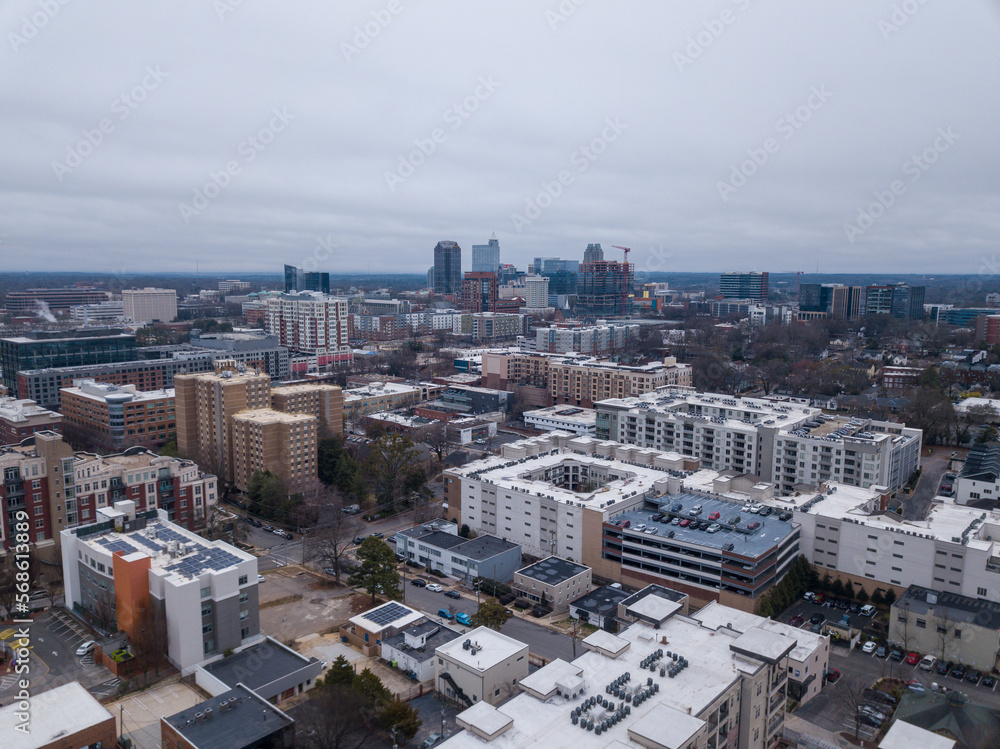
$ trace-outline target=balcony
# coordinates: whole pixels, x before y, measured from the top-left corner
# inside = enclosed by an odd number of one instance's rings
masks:
[[[783,685],[787,680],[788,676],[784,669],[779,669],[779,673],[773,682],[772,681],[769,687],[769,693],[772,693],[776,689]]]

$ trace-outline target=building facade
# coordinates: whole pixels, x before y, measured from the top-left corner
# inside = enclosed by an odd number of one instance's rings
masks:
[[[308,272],[294,266],[284,265],[284,289],[286,294],[307,291],[311,291],[326,294],[330,294],[329,272]]]
[[[461,283],[461,307],[463,311],[471,313],[490,312],[497,312],[499,296],[498,289],[498,277],[496,271],[473,271],[466,273]]]
[[[524,279],[524,284],[526,308],[531,309],[541,309],[549,307],[549,279],[543,276],[529,276]]]
[[[351,361],[352,353],[349,344],[348,317],[348,304],[346,299],[328,297],[314,292],[293,293],[267,299],[267,317],[264,330],[277,337],[278,343],[293,352],[317,357],[319,366]]]
[[[27,398],[32,396],[19,392],[17,375],[20,371],[50,368],[105,364],[117,362],[132,362],[137,360],[135,334],[115,329],[78,329],[69,331],[31,331],[15,337],[0,338],[0,365],[3,371],[3,383],[8,389],[8,394]],[[46,405],[45,401],[37,401]]]
[[[634,264],[615,261],[599,261],[580,264],[577,282],[577,310],[584,314],[601,315],[626,315],[632,312],[632,293],[634,282]]]
[[[318,419],[318,428],[328,431],[333,434],[342,434],[344,427],[344,391],[338,386],[316,383],[279,386],[272,389],[272,406],[275,410],[287,413],[312,415]]]
[[[177,294],[175,290],[148,287],[141,289],[122,290],[122,300],[125,316],[133,322],[149,324],[157,322],[171,322],[177,318]]]
[[[91,379],[74,380],[74,387],[62,389],[61,400],[67,440],[81,443],[99,451],[114,452],[135,446],[157,449],[176,437],[174,390],[140,391],[133,385],[121,386],[95,382]]]
[[[511,587],[514,592],[536,604],[551,606],[554,614],[568,611],[570,603],[588,593],[592,582],[592,574],[589,567],[550,555],[550,557],[515,571]]]
[[[33,400],[12,398],[3,395],[0,399],[0,446],[16,444],[39,431],[61,432],[63,425],[63,415],[38,406]]]
[[[621,351],[638,335],[639,324],[604,324],[595,326],[575,327],[566,327],[554,326],[535,328],[534,351],[545,353],[576,353],[594,355],[607,355]]]
[[[769,293],[769,272],[728,272],[720,274],[720,293],[723,298],[730,299],[747,299],[759,302],[767,302]]]
[[[5,309],[11,313],[35,312],[46,306],[52,310],[64,310],[76,305],[96,304],[108,300],[108,293],[91,288],[50,288],[30,289],[23,291],[11,291],[5,298]]]
[[[237,490],[248,492],[252,475],[257,471],[270,472],[280,477],[289,493],[304,489],[317,477],[317,417],[301,413],[285,413],[268,408],[241,411],[232,417],[232,481]]]
[[[433,293],[447,295],[460,293],[462,274],[461,248],[455,241],[439,241],[434,249],[434,276]]]
[[[505,701],[518,691],[517,684],[529,674],[528,645],[486,627],[478,627],[468,632],[465,637],[458,638],[438,647],[435,652],[438,660],[435,687],[439,694],[464,706],[471,707],[481,701],[494,706]]]
[[[500,267],[500,252],[499,241],[494,233],[485,245],[472,245],[472,272],[480,272],[497,273]]]

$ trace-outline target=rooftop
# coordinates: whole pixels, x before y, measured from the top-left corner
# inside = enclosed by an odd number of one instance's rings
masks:
[[[32,418],[45,417],[50,417],[61,420],[61,415],[53,411],[39,406],[32,400],[4,396],[0,398],[0,419],[13,423],[25,422]]]
[[[376,382],[362,387],[349,389],[344,391],[345,401],[391,395],[418,394],[421,392],[420,388],[408,384],[391,382]]]
[[[298,654],[270,638],[222,659],[203,666],[204,670],[233,690],[240,683],[252,689],[256,690],[304,668],[317,661]]]
[[[516,573],[550,585],[556,585],[579,575],[589,570],[588,567],[555,556],[551,556],[540,561],[516,571]]]
[[[109,555],[121,550],[126,555],[139,554],[151,557],[151,569],[192,578],[198,577],[203,571],[220,571],[244,562],[256,561],[255,557],[220,540],[211,542],[170,522],[158,518],[149,521],[144,529],[119,533],[114,530],[87,534],[96,524],[73,529],[79,541],[94,550]]]
[[[437,648],[463,635],[459,632],[439,624],[435,621],[428,620],[408,627],[394,635],[382,640],[383,645],[409,654],[419,661],[424,662],[434,659]],[[415,648],[406,644],[407,637],[414,638],[424,637],[424,646]]]
[[[823,646],[828,639],[826,636],[814,633],[804,629],[800,629],[778,621],[761,617],[751,613],[725,606],[716,602],[712,602],[689,616],[711,629],[717,629],[728,626],[737,631],[747,631],[755,627],[790,637],[796,639],[796,645],[789,655],[792,660],[802,662],[808,659],[816,649]]]
[[[586,425],[595,423],[597,411],[593,409],[568,406],[564,405],[557,405],[544,408],[525,411],[523,416],[538,419],[557,419],[566,423]]]
[[[879,745],[879,749],[911,749],[916,746],[922,749],[952,749],[955,745],[955,740],[913,725],[902,720],[894,720]]]
[[[528,647],[526,644],[486,627],[479,627],[470,631],[465,635],[437,648],[436,652],[477,671],[485,671],[523,651],[527,652]],[[467,650],[463,646],[466,641],[470,641],[470,646]]]
[[[736,634],[724,629],[717,631],[676,613],[656,630],[644,623],[633,624],[617,636],[601,631],[590,637],[604,636],[612,647],[600,650],[590,649],[569,665],[580,673],[584,690],[573,697],[556,694],[543,700],[526,691],[503,704],[499,711],[513,719],[513,725],[489,743],[490,749],[605,749],[609,747],[632,747],[639,743],[646,746],[688,746],[685,742],[701,725],[701,715],[744,674],[756,674],[765,664],[761,658],[748,656],[733,649]],[[605,685],[627,672],[633,675],[625,687],[631,692],[643,691],[649,678],[659,689],[637,707],[633,699],[630,715],[600,734],[572,724],[570,714],[588,696],[604,697]],[[667,649],[679,652],[691,665],[672,676],[660,676],[658,668],[642,670],[641,663],[661,649],[665,656],[657,661],[666,667]],[[449,749],[483,749],[483,741],[468,731],[454,735],[443,746]],[[540,692],[552,679],[540,677],[551,664],[528,677],[545,683],[535,685]],[[596,724],[601,718],[601,708],[592,708]],[[677,726],[677,731],[664,731],[664,725]],[[606,652],[618,652],[617,657],[608,656]]]
[[[992,442],[983,444],[974,444],[968,453],[960,475],[963,478],[971,478],[988,481],[996,481],[1000,474],[1000,443]]]
[[[424,618],[423,613],[395,601],[388,601],[350,619],[351,623],[368,631],[380,631],[389,627],[401,629]]]
[[[108,402],[131,403],[171,398],[175,398],[175,390],[171,388],[148,391],[141,391],[131,384],[119,385],[108,383],[99,383],[92,379],[75,379],[73,387],[61,388],[61,392],[96,401]]]
[[[230,749],[252,745],[279,730],[292,725],[294,721],[286,714],[241,684],[232,690],[207,700],[179,713],[161,719],[173,727],[189,742],[200,749]]]
[[[290,425],[312,422],[316,422],[316,417],[311,415],[298,413],[289,413],[268,408],[259,408],[257,409],[250,409],[238,412],[233,417],[233,421],[250,421],[261,424],[272,423],[278,423]]]
[[[113,717],[111,713],[103,706],[78,682],[73,681],[47,691],[32,694],[33,719],[30,733],[24,733],[16,728],[22,721],[15,715],[19,710],[17,701],[13,699],[0,709],[0,731],[5,749],[37,749],[37,747],[55,745],[63,737],[77,733]],[[57,715],[58,720],[52,720]]]
[[[905,592],[902,597],[893,603],[893,607],[907,610],[919,614],[924,614],[933,609],[936,616],[946,616],[950,621],[976,625],[996,631],[1000,629],[1000,603],[982,598],[974,598],[950,592],[943,592],[912,585]]]
[[[578,608],[599,616],[604,616],[617,610],[618,603],[632,595],[623,589],[609,586],[603,586],[571,602],[571,607]]]

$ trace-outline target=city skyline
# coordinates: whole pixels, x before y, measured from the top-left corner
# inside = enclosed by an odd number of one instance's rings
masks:
[[[767,269],[771,271],[973,273],[992,267],[997,224],[998,106],[981,88],[1000,74],[990,43],[1000,29],[1000,10],[984,0],[964,4],[960,12],[919,2],[910,10],[854,0],[830,8],[774,8],[744,0],[665,7],[654,4],[567,3],[541,7],[412,7],[398,0],[332,8],[317,4],[295,10],[225,1],[208,6],[191,2],[112,9],[58,4],[51,14],[20,1],[3,15],[7,118],[0,125],[9,147],[0,158],[0,254],[8,272],[58,269],[103,272],[266,272],[281,262],[309,271],[426,273],[435,243],[450,238],[466,249],[497,233],[505,261],[525,269],[533,256],[581,259],[588,243],[601,242],[609,259],[620,259],[612,245],[630,246],[637,273]]]

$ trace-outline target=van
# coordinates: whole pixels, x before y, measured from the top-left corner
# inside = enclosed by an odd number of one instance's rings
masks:
[[[863,616],[869,617],[873,616],[876,612],[876,606],[870,604],[862,606],[859,613]]]
[[[935,656],[928,654],[923,657],[919,662],[918,666],[921,670],[928,671],[932,670],[936,661],[937,660]]]

